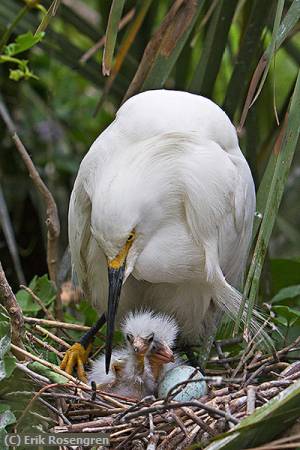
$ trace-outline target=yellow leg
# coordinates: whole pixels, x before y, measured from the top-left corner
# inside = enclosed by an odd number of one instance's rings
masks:
[[[92,348],[92,344],[88,345],[86,350],[80,343],[76,343],[69,349],[68,349],[61,363],[60,368],[66,371],[70,376],[75,368],[77,369],[78,378],[82,381],[86,383],[87,379],[84,368],[84,364],[86,363],[89,355]]]

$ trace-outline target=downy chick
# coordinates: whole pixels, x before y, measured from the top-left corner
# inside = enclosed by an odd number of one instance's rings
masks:
[[[153,311],[145,310],[147,311],[130,312],[123,320],[121,327],[126,343],[123,348],[117,349],[112,352],[111,366],[108,374],[105,373],[105,355],[101,355],[94,363],[89,375],[89,381],[95,381],[105,392],[112,392],[121,395],[140,399],[148,395],[152,395],[157,393],[157,387],[167,370],[179,364],[179,359],[175,357],[172,350],[178,331],[178,326],[174,319],[167,315],[154,313]]]

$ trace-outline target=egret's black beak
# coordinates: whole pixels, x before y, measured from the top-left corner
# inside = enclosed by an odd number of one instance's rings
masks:
[[[108,373],[110,366],[111,357],[112,349],[112,342],[114,333],[115,323],[115,318],[119,302],[124,275],[125,269],[125,260],[121,267],[117,268],[108,267],[108,273],[109,289],[108,298],[107,321],[106,344],[106,373]]]

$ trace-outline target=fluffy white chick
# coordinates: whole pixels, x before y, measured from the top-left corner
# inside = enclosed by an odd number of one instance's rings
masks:
[[[105,391],[140,399],[148,395],[152,395],[157,393],[157,388],[166,371],[180,363],[180,359],[174,356],[172,349],[178,332],[178,327],[176,321],[171,317],[165,314],[155,313],[149,310],[142,310],[144,311],[131,312],[124,318],[121,327],[126,343],[124,347],[113,350],[112,355],[111,366],[107,375],[105,372],[105,355],[101,355],[94,363],[89,375],[89,382],[93,381]]]

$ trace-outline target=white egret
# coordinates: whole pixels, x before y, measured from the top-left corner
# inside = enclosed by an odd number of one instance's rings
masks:
[[[93,362],[92,368],[88,375],[89,381],[94,381],[105,391],[133,397],[139,399],[149,395],[157,394],[157,389],[160,382],[168,370],[180,364],[180,359],[174,355],[172,349],[174,345],[176,336],[178,332],[178,327],[174,319],[164,314],[155,314],[149,310],[131,313],[131,311],[123,320],[121,325],[126,345],[122,348],[113,349],[111,357],[111,366],[107,375],[105,369],[105,355],[101,355],[97,360]]]
[[[112,346],[112,340],[116,316],[118,321],[130,310],[140,306],[174,315],[179,323],[181,339],[187,343],[194,343],[200,339],[204,342],[214,333],[220,309],[235,318],[243,296],[235,289],[239,287],[245,268],[255,209],[255,193],[253,181],[248,165],[239,147],[236,130],[223,110],[207,98],[188,93],[164,90],[153,90],[136,95],[121,106],[112,124],[98,137],[81,163],[71,196],[69,211],[69,237],[72,261],[80,284],[87,296],[100,313],[106,312],[107,321],[106,366],[108,372]],[[70,372],[77,361],[80,367],[86,358],[87,342],[96,329],[92,329],[87,340],[73,346],[66,356],[62,366]]]

